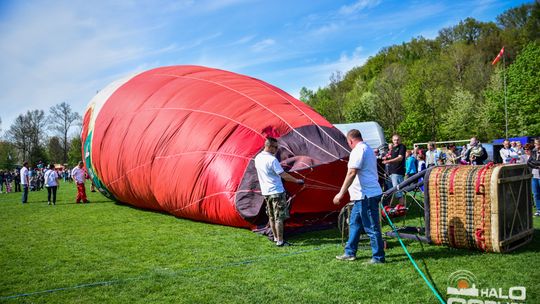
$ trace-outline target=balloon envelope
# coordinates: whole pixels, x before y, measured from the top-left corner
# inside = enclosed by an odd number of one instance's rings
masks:
[[[349,151],[345,137],[327,121],[307,105],[275,87],[260,80],[231,72],[199,66],[171,66],[154,69],[116,81],[97,94],[91,101],[84,116],[82,137],[84,160],[93,181],[101,193],[112,199],[141,208],[164,211],[179,217],[233,226],[251,228],[266,224],[267,219],[253,161],[254,157],[262,150],[266,136],[276,137],[280,146],[277,156],[285,170],[307,182],[302,186],[285,182],[286,189],[293,198],[288,226],[301,226],[320,223],[341,208],[332,204],[332,198],[338,192],[346,171],[346,161]]]

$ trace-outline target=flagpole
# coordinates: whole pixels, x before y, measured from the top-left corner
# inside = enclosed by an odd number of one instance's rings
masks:
[[[502,56],[503,58],[503,79],[504,93],[504,97],[505,117],[505,138],[508,139],[508,120],[507,101],[507,92],[506,85],[505,66],[505,57],[504,52]]]

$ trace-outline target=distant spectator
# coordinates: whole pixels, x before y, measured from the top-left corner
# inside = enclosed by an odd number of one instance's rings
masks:
[[[388,165],[385,161],[389,159],[391,159],[392,155],[391,152],[393,148],[393,144],[391,143],[389,143],[387,147],[388,149],[386,153],[382,156],[382,163],[384,167],[385,177],[385,184],[383,188],[383,189],[387,189],[385,190],[392,188],[392,182],[390,178],[389,167],[389,163]]]
[[[417,173],[417,161],[414,155],[412,150],[407,150],[406,153],[406,167],[405,174],[407,178]]]
[[[457,165],[460,157],[456,154],[456,148],[455,144],[450,144],[447,146],[446,159],[446,165]]]
[[[386,190],[385,184],[386,174],[385,165],[381,162],[383,162],[382,156],[379,149],[377,147],[375,150],[374,148],[374,153],[377,159],[377,168],[378,178],[378,182],[382,189]]]
[[[77,186],[77,192],[76,203],[80,203],[81,201],[84,203],[90,203],[87,199],[85,188],[85,183],[86,173],[83,167],[84,163],[80,160],[77,167],[73,168],[71,175]]]
[[[516,158],[516,163],[526,163],[524,156],[525,154],[524,149],[520,141],[517,141],[515,151],[518,156],[517,160]]]
[[[518,158],[518,154],[511,147],[510,141],[506,138],[503,142],[503,147],[502,147],[499,152],[504,165],[505,164],[515,163]]]
[[[465,155],[465,159],[468,164],[475,165],[483,165],[485,160],[488,158],[487,152],[485,149],[477,139],[476,137],[472,137],[470,141],[469,149],[467,151]]]
[[[21,188],[20,183],[21,182],[20,171],[15,169],[14,178],[13,177],[14,181],[15,191],[13,192],[21,192]]]
[[[414,144],[414,147],[412,151],[412,155],[417,159],[419,153],[421,153],[421,151],[417,144]]]
[[[445,165],[445,158],[438,158],[437,163],[438,166],[441,166]]]
[[[4,172],[2,171],[0,171],[0,193],[3,193],[4,183],[5,183],[4,176]]]
[[[437,150],[434,142],[429,142],[427,147],[428,147],[427,151],[425,153],[426,164],[428,168],[432,166],[434,166],[438,164],[438,160],[440,156],[440,152]]]
[[[392,183],[392,188],[403,182],[405,173],[405,160],[406,148],[402,143],[399,135],[395,134],[392,138],[393,147],[391,151],[391,158],[383,161],[384,164],[388,164],[388,172],[390,176]],[[399,199],[399,204],[403,206],[405,205],[405,199],[402,192],[398,191],[394,196]]]
[[[515,141],[511,141],[510,144],[512,150],[514,151],[518,150],[516,149],[517,143],[516,141]]]
[[[464,165],[468,164],[468,163],[466,159],[466,153],[468,152],[468,148],[467,145],[463,145],[461,148],[460,159],[460,163]]]
[[[535,216],[540,216],[540,138],[536,138],[534,141],[534,148],[531,152],[527,162],[527,164],[532,171],[533,176],[532,179],[532,189],[534,197],[536,207],[536,211]]]
[[[11,184],[13,179],[11,172],[7,171],[4,174],[4,179],[6,186],[6,193],[10,193],[12,190]]]
[[[59,185],[58,181],[59,177],[58,174],[54,168],[54,164],[50,164],[44,175],[44,180],[45,186],[47,190],[47,197],[48,205],[51,205],[51,203],[56,206],[57,189]],[[51,195],[52,197],[52,202],[51,199]]]
[[[426,169],[427,167],[425,161],[425,156],[422,154],[421,153],[418,157],[418,167],[417,171],[420,172]],[[424,191],[424,187],[422,185],[420,188],[422,192]],[[418,180],[420,181],[424,180],[422,179]]]
[[[524,149],[524,155],[521,162],[526,164],[528,161],[528,160],[532,154],[532,150],[534,149],[534,145],[530,143],[528,143],[523,147]]]
[[[28,197],[28,193],[30,184],[30,180],[28,166],[28,162],[24,161],[23,166],[20,171],[20,179],[21,177],[20,183],[22,186],[23,193],[22,198],[22,202],[23,204],[27,203]]]

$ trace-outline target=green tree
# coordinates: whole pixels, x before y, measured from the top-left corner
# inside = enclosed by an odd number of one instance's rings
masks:
[[[406,81],[407,74],[405,69],[402,65],[395,63],[384,69],[379,77],[375,79],[374,92],[377,95],[379,103],[377,106],[378,111],[377,115],[387,131],[391,133],[396,133],[399,125],[403,118],[402,89]]]
[[[64,150],[60,140],[57,136],[54,136],[49,139],[48,146],[48,153],[50,161],[54,163],[58,163],[63,164],[64,162]]]
[[[69,140],[68,135],[71,128],[81,123],[81,116],[76,112],[72,111],[71,107],[67,102],[63,102],[50,108],[49,112],[48,121],[50,127],[59,135],[59,139],[61,144],[63,153],[61,162],[63,163],[67,161],[67,157],[69,146]]]
[[[299,98],[299,99],[305,103],[309,103],[314,97],[314,93],[312,90],[305,88],[307,87],[302,87],[300,91]]]
[[[470,92],[458,87],[451,98],[449,108],[442,116],[441,131],[443,137],[450,139],[463,139],[470,138],[473,134],[478,136],[481,141],[486,139],[484,132],[481,130],[480,125],[481,116],[475,114],[478,106],[474,96]]]
[[[15,168],[16,162],[16,150],[15,148],[10,142],[6,141],[0,141],[0,169],[5,169],[10,170]]]
[[[83,160],[82,151],[82,144],[80,136],[76,136],[71,140],[70,144],[70,148],[68,154],[68,165],[71,166],[75,166],[79,161]]]
[[[540,121],[539,117],[540,109],[540,43],[532,43],[528,44],[517,57],[515,62],[508,68],[507,95],[508,101],[509,123],[509,135],[516,136],[524,135],[535,136],[540,134]]]
[[[496,70],[494,74],[492,74],[489,84],[484,91],[485,103],[484,107],[479,108],[481,119],[480,123],[486,134],[487,138],[505,138],[505,120],[504,97],[503,70],[501,68]]]
[[[45,160],[45,153],[43,147],[42,147],[45,136],[45,115],[43,110],[32,110],[23,115],[19,115],[11,126],[9,131],[7,133],[7,137],[15,147],[19,150],[20,160],[27,160],[31,163],[34,161]]]
[[[504,45],[507,70],[508,97],[511,135],[540,134],[538,130],[538,81],[538,55],[535,50],[540,42],[540,1],[508,10],[497,17],[497,23],[480,21],[468,18],[451,27],[441,29],[437,38],[433,40],[417,37],[406,43],[384,47],[376,55],[369,58],[364,65],[353,68],[341,77],[335,79],[329,86],[320,88],[314,92],[306,89],[301,92],[301,98],[331,122],[375,120],[380,123],[389,137],[395,131],[401,134],[405,143],[433,140],[451,140],[457,137],[468,137],[474,134],[485,140],[504,137],[504,100],[501,62],[494,70],[490,63]],[[463,125],[456,123],[464,118],[466,112],[461,112],[460,107],[469,108],[471,119],[467,119]]]

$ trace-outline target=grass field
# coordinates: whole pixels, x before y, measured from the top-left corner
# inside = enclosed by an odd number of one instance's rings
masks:
[[[76,190],[74,185],[62,183],[58,193],[59,201],[56,206],[47,206],[45,190],[29,193],[29,204],[20,204],[20,193],[0,194],[0,302],[11,303],[437,303],[436,299],[420,277],[395,239],[388,239],[387,264],[367,266],[361,263],[370,257],[370,251],[366,249],[359,252],[360,261],[348,262],[337,261],[334,257],[342,253],[341,236],[337,229],[305,233],[290,237],[295,246],[284,248],[276,247],[264,237],[247,230],[195,222],[159,213],[144,211],[114,203],[97,193],[89,193],[90,204],[76,205],[74,201]],[[412,255],[445,297],[450,274],[459,270],[467,270],[475,274],[477,287],[501,288],[505,295],[512,286],[526,286],[527,303],[540,303],[540,220],[535,218],[535,238],[532,243],[510,254],[495,254],[433,246],[411,241],[405,241]],[[413,216],[406,220],[408,224],[417,224],[420,220]]]

